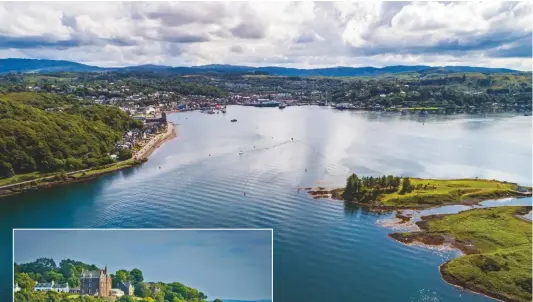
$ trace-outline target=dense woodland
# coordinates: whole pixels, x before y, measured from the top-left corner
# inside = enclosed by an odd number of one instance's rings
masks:
[[[69,171],[104,165],[113,162],[108,154],[114,150],[114,145],[124,134],[129,129],[142,126],[117,107],[97,105],[86,106],[64,96],[49,94],[25,93],[0,94],[0,178],[13,176],[15,174],[37,171],[42,172]]]
[[[68,283],[70,287],[79,287],[79,278],[82,270],[96,270],[101,269],[96,266],[69,259],[61,260],[57,266],[53,259],[49,258],[40,258],[33,262],[20,264],[15,263],[14,266],[15,281],[22,290],[15,293],[15,302],[100,302],[109,301],[102,298],[61,293],[51,292],[33,292],[33,288],[37,282],[43,282]],[[124,296],[116,301],[121,302],[201,302],[206,301],[207,297],[197,289],[186,286],[178,282],[166,283],[162,282],[146,283],[141,270],[135,268],[130,271],[122,269],[111,275],[112,281],[112,288],[117,288],[118,282],[131,282],[134,286],[134,293],[135,297]],[[152,286],[159,288],[159,292],[151,291]],[[223,302],[218,299],[214,301]]]

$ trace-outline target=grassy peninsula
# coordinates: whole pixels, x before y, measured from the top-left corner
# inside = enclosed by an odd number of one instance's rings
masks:
[[[424,217],[422,221],[416,223],[423,231],[408,233],[393,233],[391,237],[404,243],[419,242],[432,245],[448,244],[463,251],[465,255],[456,259],[451,260],[441,265],[440,270],[443,278],[449,283],[505,301],[532,301],[532,229],[531,222],[523,220],[518,217],[531,211],[531,207],[498,207],[494,208],[473,209],[456,214],[446,215],[435,215]]]
[[[514,183],[482,179],[451,179],[447,180],[414,178],[385,175],[381,177],[360,177],[353,173],[348,178],[344,188],[329,190],[321,188],[308,192],[316,197],[329,197],[380,208],[425,208],[453,204],[465,204],[478,202],[483,200],[510,197],[516,197],[531,196],[531,188],[522,187]]]

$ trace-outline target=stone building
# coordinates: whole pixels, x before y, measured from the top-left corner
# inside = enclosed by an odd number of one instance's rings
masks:
[[[134,288],[132,284],[133,283],[128,282],[124,282],[120,281],[118,285],[118,289],[119,289],[123,291],[125,295],[132,296],[134,295]]]
[[[80,295],[93,295],[102,297],[106,297],[110,295],[112,285],[112,281],[110,277],[107,272],[107,265],[104,270],[83,271],[80,276]]]

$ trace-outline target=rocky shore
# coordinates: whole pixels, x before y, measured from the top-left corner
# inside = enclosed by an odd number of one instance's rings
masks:
[[[470,210],[459,214],[444,214],[424,216],[421,221],[415,222],[421,231],[405,233],[393,233],[388,236],[407,245],[419,243],[430,246],[446,246],[460,250],[465,255],[448,261],[439,266],[439,270],[443,279],[449,284],[493,298],[504,301],[526,301],[531,299],[531,260],[526,260],[531,254],[531,246],[529,241],[523,240],[530,246],[524,250],[523,244],[502,236],[513,238],[516,234],[521,235],[520,230],[530,235],[531,222],[525,222],[517,217],[527,214],[532,209],[530,205],[519,207],[508,207],[477,209]],[[520,280],[513,280],[513,284],[504,291],[495,283],[509,284],[508,276],[518,276],[523,274],[530,276]],[[505,230],[505,236],[501,232],[491,233],[487,226],[491,226]],[[525,263],[525,266],[511,267],[511,263]],[[456,225],[464,222],[464,226]],[[488,248],[491,244],[495,244],[495,246]],[[502,225],[496,227],[494,223]],[[502,275],[493,274],[503,272]],[[493,249],[498,251],[495,255]],[[489,272],[494,273],[488,276]]]

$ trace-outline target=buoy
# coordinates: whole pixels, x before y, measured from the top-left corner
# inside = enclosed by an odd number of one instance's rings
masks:
[[[243,195],[246,196],[246,192],[243,192]]]

